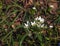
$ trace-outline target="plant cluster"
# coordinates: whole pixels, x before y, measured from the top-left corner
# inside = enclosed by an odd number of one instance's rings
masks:
[[[60,7],[59,3],[60,5],[60,0],[0,0],[0,46],[58,46],[59,45],[60,46],[59,43],[60,45]]]

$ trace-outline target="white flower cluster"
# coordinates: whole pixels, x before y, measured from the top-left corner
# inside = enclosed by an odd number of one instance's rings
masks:
[[[42,27],[43,29],[44,25],[45,24],[41,24],[44,23],[44,19],[42,18],[41,17],[41,16],[37,17],[36,17],[33,23],[32,21],[31,24],[32,26],[37,25],[37,27]],[[29,24],[28,26],[29,21],[26,22],[28,23],[24,23],[26,29],[27,27],[28,29]],[[38,22],[38,20],[39,20],[39,21]]]
[[[38,20],[42,23],[44,23],[44,18],[41,18],[41,16],[37,17],[36,16],[35,20]]]

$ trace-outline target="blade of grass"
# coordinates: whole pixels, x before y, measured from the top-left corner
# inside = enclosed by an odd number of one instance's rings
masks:
[[[2,40],[2,41],[6,39],[8,36],[9,35],[14,31],[14,30],[10,31]],[[17,26],[15,30],[21,27],[23,26],[19,25],[18,28]]]
[[[19,42],[19,46],[22,46],[22,42],[23,42],[27,35],[26,33],[21,39]]]

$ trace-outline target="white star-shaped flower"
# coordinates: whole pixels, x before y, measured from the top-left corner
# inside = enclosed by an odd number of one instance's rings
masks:
[[[36,17],[35,20],[38,20],[38,17]]]
[[[42,17],[40,20],[41,23],[44,23],[44,19]]]
[[[24,23],[25,26],[23,27],[28,28],[28,24]]]
[[[39,15],[38,20],[41,20],[41,16],[40,17]]]
[[[32,26],[36,24],[35,21],[33,22],[31,22],[31,24]]]

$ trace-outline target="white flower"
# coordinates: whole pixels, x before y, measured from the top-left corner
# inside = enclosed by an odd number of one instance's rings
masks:
[[[33,22],[31,22],[31,24],[32,26],[36,24],[35,21]]]
[[[41,18],[41,16],[37,17],[36,16],[35,20],[38,20],[42,23],[44,23],[44,18]]]
[[[35,20],[38,20],[38,17],[36,17]]]
[[[28,20],[27,23],[24,23],[26,29],[27,27],[28,29],[29,24],[28,26],[29,22]]]
[[[36,16],[35,20],[41,20],[41,16],[37,17]]]
[[[44,23],[44,19],[42,17],[40,20],[41,23]]]
[[[54,8],[54,5],[50,5],[51,8]]]
[[[37,7],[33,7],[34,11],[36,8]]]
[[[40,17],[39,15],[38,20],[41,20],[41,16]]]
[[[53,28],[53,26],[51,25],[48,27]]]
[[[24,23],[26,29],[27,27],[28,29],[28,24]]]

